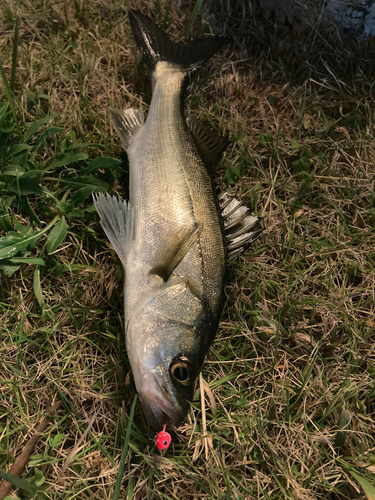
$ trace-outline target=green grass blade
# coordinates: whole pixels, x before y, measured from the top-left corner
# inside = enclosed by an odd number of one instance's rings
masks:
[[[25,264],[23,263],[37,265],[46,266],[46,262],[44,259],[36,257],[15,257],[8,260],[12,264]]]
[[[37,265],[34,272],[33,285],[34,294],[35,294],[37,300],[40,307],[43,307],[44,303],[44,299],[41,287],[40,278],[40,267],[41,266]]]
[[[0,63],[0,76],[2,80],[4,88],[8,101],[13,117],[14,121],[17,131],[19,137],[21,137],[21,131],[18,122],[15,107],[13,96],[13,92],[11,90],[9,86],[3,66]]]
[[[37,490],[36,486],[24,480],[5,471],[1,470],[0,471],[0,478],[8,482],[14,486],[23,490],[33,495],[35,495],[37,491]]]
[[[353,477],[361,486],[365,493],[368,499],[369,500],[375,500],[375,486],[362,476],[353,470],[352,469],[348,469],[348,471]]]
[[[12,64],[11,76],[11,80],[10,87],[12,92],[14,93],[15,87],[15,79],[17,66],[18,56],[19,39],[20,39],[19,35],[19,31],[20,23],[19,17],[17,17],[15,27],[15,31],[13,43]]]
[[[191,33],[192,27],[195,21],[197,16],[201,10],[202,9],[203,1],[204,0],[196,0],[196,4],[195,5],[192,13],[190,19],[187,29],[186,34],[186,38],[188,38],[189,37]]]
[[[127,491],[127,495],[126,500],[131,500],[133,499],[135,484],[135,478],[130,476]]]
[[[137,398],[137,394],[135,394],[130,413],[129,417],[127,430],[121,457],[115,488],[112,500],[119,500],[121,485],[125,466],[125,462],[129,446],[130,435],[133,422],[135,409]]]

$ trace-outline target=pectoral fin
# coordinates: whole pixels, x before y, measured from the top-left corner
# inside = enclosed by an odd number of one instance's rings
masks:
[[[113,197],[99,193],[97,196],[93,195],[94,204],[100,216],[100,221],[104,231],[113,247],[118,255],[123,265],[125,266],[130,244],[134,237],[134,211],[129,202],[123,201],[113,196]]]
[[[198,232],[198,228],[195,224],[192,228],[184,229],[166,238],[164,244],[162,244],[155,259],[155,263],[150,270],[150,274],[159,276],[166,282],[177,266],[185,256],[196,240]]]

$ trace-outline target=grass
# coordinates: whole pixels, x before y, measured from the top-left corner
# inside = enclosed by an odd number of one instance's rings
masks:
[[[340,46],[335,30],[274,29],[273,21],[254,11],[248,23],[230,24],[239,18],[235,1],[215,11],[205,2],[179,9],[167,3],[143,2],[137,6],[150,13],[176,38],[210,29],[201,12],[218,33],[223,26],[238,42],[216,57],[191,83],[186,106],[232,138],[217,178],[264,217],[265,235],[229,272],[226,303],[217,338],[210,350],[189,416],[170,450],[163,457],[157,451],[138,405],[131,415],[134,393],[123,337],[122,271],[118,259],[108,245],[92,206],[90,192],[105,190],[127,196],[127,162],[108,120],[108,106],[143,105],[146,110],[150,97],[150,82],[130,34],[127,12],[131,2],[16,2],[9,0],[2,7],[0,45],[6,79],[14,84],[14,99],[9,89],[0,90],[2,138],[0,192],[2,270],[0,296],[0,468],[6,471],[54,399],[62,399],[63,407],[41,438],[22,478],[37,486],[39,499],[113,499],[120,462],[124,469],[120,498],[148,499],[193,498],[328,500],[365,499],[363,488],[374,482],[375,442],[374,180],[375,151],[372,79],[365,66],[372,50],[369,42],[343,39]],[[17,16],[20,28],[16,72],[13,54]],[[128,454],[121,461],[121,451],[129,428]]]

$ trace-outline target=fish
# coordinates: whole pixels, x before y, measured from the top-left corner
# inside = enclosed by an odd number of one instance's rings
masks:
[[[196,381],[207,353],[217,331],[222,310],[228,261],[233,260],[261,235],[260,219],[240,201],[224,191],[218,193],[214,180],[215,170],[229,141],[192,114],[184,114],[184,97],[189,76],[211,58],[228,39],[217,35],[197,39],[185,44],[172,42],[165,32],[148,17],[137,11],[130,11],[129,18],[132,32],[152,79],[152,97],[146,121],[142,108],[110,109],[111,121],[129,158],[129,201],[101,193],[94,196],[94,202],[104,231],[122,263],[124,270],[124,301],[126,348],[141,406],[147,421],[155,431],[176,429],[186,418]]]

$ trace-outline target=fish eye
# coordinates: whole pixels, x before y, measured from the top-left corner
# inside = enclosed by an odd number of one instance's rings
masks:
[[[190,385],[193,380],[191,367],[188,359],[184,357],[177,357],[172,363],[170,368],[170,372],[173,379],[176,382],[183,385]]]

